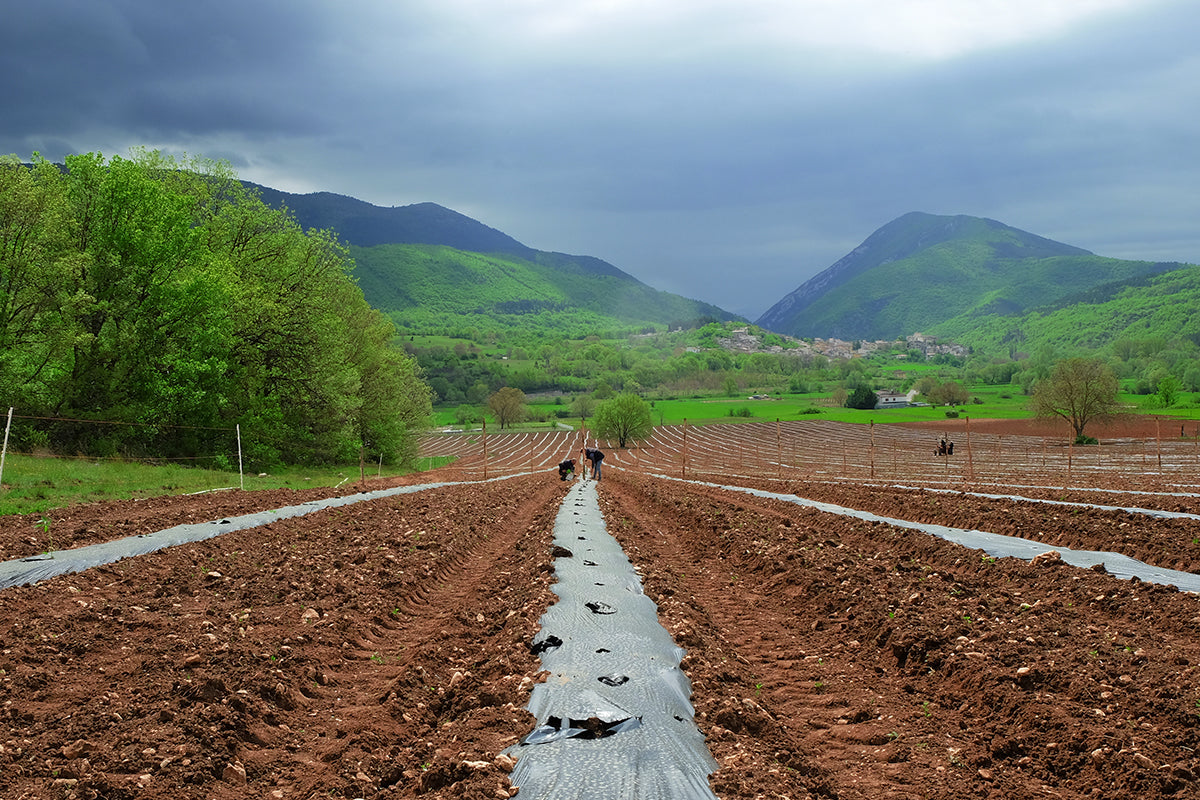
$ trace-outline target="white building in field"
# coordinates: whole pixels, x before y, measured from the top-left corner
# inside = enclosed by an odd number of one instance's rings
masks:
[[[916,396],[916,391],[911,391],[906,394],[882,392],[877,395],[878,399],[875,409],[880,409],[908,407]]]

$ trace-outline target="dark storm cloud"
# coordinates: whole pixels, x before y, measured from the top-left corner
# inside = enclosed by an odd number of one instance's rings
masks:
[[[189,136],[223,130],[305,133],[322,127],[317,107],[327,99],[329,72],[323,52],[310,46],[321,35],[321,18],[283,2],[169,4],[131,0],[112,2],[42,0],[33,13],[8,18],[0,30],[0,69],[14,77],[14,102],[0,120],[0,132],[7,141],[20,137],[88,135],[93,129],[127,129],[132,135]],[[311,104],[304,104],[306,86],[310,91]]]
[[[0,151],[51,156],[99,150],[114,156],[137,144],[227,159],[246,178],[291,191],[331,190],[386,205],[432,200],[457,209],[537,247],[598,255],[653,284],[754,316],[895,217],[912,210],[986,216],[1108,255],[1200,261],[1194,144],[1200,131],[1200,69],[1190,39],[1200,25],[1200,5],[1186,1],[1121,4],[1122,0],[1018,0],[965,13],[957,3],[909,3],[907,15],[891,2],[736,4],[721,0],[591,3],[424,1],[162,3],[155,0],[43,0],[35,10],[0,25],[0,68],[8,83],[0,126]],[[1049,9],[1045,30],[1030,30],[1038,9]]]

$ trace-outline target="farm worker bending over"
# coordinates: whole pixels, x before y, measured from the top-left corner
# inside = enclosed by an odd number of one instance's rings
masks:
[[[575,462],[571,459],[566,459],[559,464],[559,469],[560,481],[565,481],[574,476]]]
[[[598,448],[585,448],[583,451],[585,459],[591,462],[593,478],[598,482],[601,478],[601,463],[605,455]]]

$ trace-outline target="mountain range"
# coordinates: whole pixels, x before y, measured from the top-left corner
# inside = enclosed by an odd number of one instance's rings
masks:
[[[701,320],[737,320],[742,318],[715,305],[657,290],[600,258],[536,250],[495,229],[448,208],[429,202],[397,207],[379,207],[351,197],[325,192],[297,195],[247,183],[259,192],[264,202],[273,207],[286,206],[303,228],[330,229],[347,245],[356,263],[356,277],[369,303],[391,315],[401,326],[446,327],[459,324],[477,327],[513,325],[536,326],[554,317],[553,327],[562,328],[564,316],[602,327],[633,324],[681,325]]]
[[[1002,347],[1016,341],[1094,347],[1151,330],[1200,339],[1200,314],[1200,266],[1108,258],[982,217],[910,212],[881,227],[847,255],[782,298],[755,321],[766,330],[793,336],[869,340],[892,339],[918,332],[953,338],[960,343]],[[681,324],[687,321],[742,319],[714,305],[657,290],[599,258],[540,251],[462,214],[432,203],[386,208],[327,192],[297,195],[255,185],[269,206],[286,206],[304,228],[333,229],[348,246],[357,264],[356,276],[369,302],[392,316],[403,327],[444,327],[450,324],[536,327],[549,323],[561,330],[564,318],[594,326],[621,324]]]

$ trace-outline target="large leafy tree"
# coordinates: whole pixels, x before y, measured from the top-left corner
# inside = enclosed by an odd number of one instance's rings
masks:
[[[197,210],[210,191],[198,174],[179,170],[180,165],[148,153],[134,159],[115,158],[106,163],[97,153],[66,158],[67,197],[73,224],[71,229],[79,257],[71,285],[76,302],[73,313],[76,336],[53,411],[59,415],[178,425],[178,410],[196,411],[189,397],[201,382],[214,377],[201,367],[212,355],[214,333],[221,330],[225,299],[219,274],[213,275],[197,221]],[[75,426],[67,435],[88,450],[98,437],[112,442],[137,438],[136,428],[104,433],[94,426]],[[213,418],[189,416],[192,424],[213,425]]]
[[[1089,422],[1115,414],[1118,409],[1118,382],[1112,371],[1101,360],[1078,357],[1058,362],[1047,377],[1036,383],[1030,405],[1038,416],[1058,416],[1070,424],[1079,443],[1085,442],[1084,429]]]
[[[595,413],[593,420],[593,431],[597,437],[607,439],[616,439],[620,448],[625,448],[630,441],[647,439],[652,431],[653,424],[650,406],[643,398],[631,393],[624,393],[600,404]]]
[[[73,320],[78,298],[72,293],[73,277],[81,259],[71,240],[71,218],[67,208],[63,175],[56,166],[36,156],[32,167],[25,167],[15,156],[0,157],[0,405],[7,407],[20,404],[44,408],[51,398],[47,390],[75,338]]]
[[[269,208],[241,184],[226,165],[201,159],[176,160],[151,151],[136,151],[127,159],[88,154],[68,157],[61,169],[35,157],[32,167],[8,157],[0,165],[0,399],[39,415],[136,423],[125,427],[62,422],[44,434],[52,445],[79,452],[147,452],[163,455],[231,450],[232,427],[241,425],[251,463],[355,458],[362,448],[390,462],[413,452],[411,433],[429,419],[430,395],[414,360],[393,345],[393,324],[368,306],[350,275],[352,263],[331,232],[303,231],[287,212]]]
[[[503,387],[489,397],[487,403],[489,408],[495,416],[500,427],[502,429],[522,420],[525,414],[525,393],[514,387]]]

